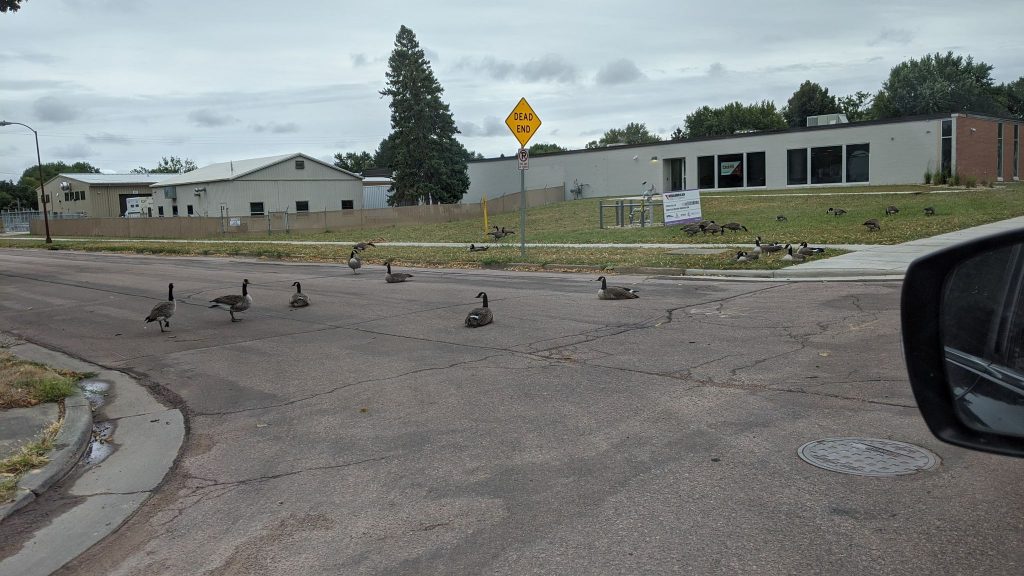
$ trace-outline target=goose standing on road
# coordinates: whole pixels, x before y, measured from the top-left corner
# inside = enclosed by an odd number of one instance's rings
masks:
[[[218,308],[226,310],[230,313],[232,323],[242,320],[235,317],[235,312],[243,312],[249,309],[252,303],[252,298],[246,289],[249,283],[249,279],[244,279],[242,285],[242,295],[227,295],[219,297],[210,301],[213,304],[208,308]]]
[[[173,315],[176,309],[176,303],[174,299],[173,292],[174,285],[171,282],[168,286],[168,300],[157,304],[153,307],[150,313],[145,319],[145,323],[157,322],[161,332],[164,332],[164,327],[169,327],[169,323],[168,319]]]
[[[290,307],[295,308],[305,307],[310,305],[310,301],[307,295],[303,294],[301,290],[301,283],[297,281],[293,282],[292,286],[296,287],[296,292],[292,294],[290,301]]]
[[[356,273],[356,270],[362,266],[361,260],[359,259],[355,250],[353,250],[350,255],[348,262],[348,266],[353,270],[353,273]]]
[[[387,283],[400,283],[405,281],[413,276],[412,274],[404,273],[392,273],[390,261],[386,261],[386,266],[387,270],[386,274],[385,279]]]
[[[488,306],[488,299],[485,292],[480,292],[475,298],[482,298],[482,306],[474,309],[470,311],[465,320],[465,326],[473,328],[483,326],[491,323],[493,319],[492,313]]]
[[[601,287],[597,293],[598,298],[602,300],[613,300],[634,299],[639,298],[638,291],[630,288],[615,286],[607,286],[606,277],[601,275],[596,280],[601,282]]]

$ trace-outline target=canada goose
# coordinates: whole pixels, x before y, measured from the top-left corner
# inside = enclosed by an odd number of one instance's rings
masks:
[[[753,250],[751,251],[755,254],[760,254],[764,251],[760,243],[760,237],[755,238],[755,246]]]
[[[221,308],[229,311],[233,323],[242,320],[234,317],[234,313],[247,311],[252,303],[252,296],[247,292],[248,279],[244,279],[242,286],[242,295],[228,295],[222,296],[210,301],[213,304],[208,308]]]
[[[787,216],[780,214],[776,216],[776,221],[779,222],[788,222]]]
[[[691,224],[686,224],[681,227],[682,231],[691,236],[695,235],[697,233],[702,231],[701,225],[696,223],[689,223]]]
[[[372,242],[361,242],[354,245],[353,249],[357,252],[364,251],[368,247],[375,247],[375,244]]]
[[[488,250],[488,246],[480,246],[478,247],[471,243],[470,248],[469,246],[469,251],[474,252],[484,251]]]
[[[735,231],[743,230],[744,231],[748,231],[746,227],[738,223],[734,222],[730,222],[723,225],[721,225],[722,230],[727,229]]]
[[[743,251],[738,251],[734,260],[742,262],[758,260],[759,256],[757,253],[750,253]]]
[[[480,292],[475,298],[482,298],[482,306],[474,309],[470,311],[465,320],[466,327],[479,327],[491,323],[493,319],[492,313],[488,306],[488,300],[485,292]]]
[[[837,217],[847,213],[847,211],[841,208],[834,208],[831,207],[826,211],[828,214],[832,214]]]
[[[769,244],[761,244],[761,238],[759,235],[756,239],[756,246],[759,246],[761,250],[766,253],[772,253],[780,251],[784,249],[784,247],[776,242],[773,242]],[[755,252],[758,250],[755,248]]]
[[[307,295],[303,294],[301,290],[301,283],[297,281],[291,285],[296,287],[296,292],[291,296],[290,305],[293,308],[305,307],[310,305],[310,301]]]
[[[800,254],[806,256],[823,253],[825,250],[824,248],[814,247],[809,247],[807,242],[801,242],[798,250],[796,251]]]
[[[353,250],[350,255],[350,259],[348,261],[348,265],[353,271],[353,273],[356,273],[356,270],[361,267],[362,264],[360,259],[358,257],[356,251]]]
[[[899,209],[895,206],[894,205],[890,205],[886,207],[885,212],[886,216],[894,215],[895,214],[899,213]]]
[[[798,253],[794,254],[793,250],[791,245],[787,244],[786,246],[787,254],[781,259],[788,261],[803,261],[806,257],[803,255]]]
[[[633,289],[616,286],[607,287],[606,277],[600,275],[596,280],[601,282],[601,286],[597,294],[599,299],[604,300],[611,300],[634,299],[639,298],[638,291]]]
[[[925,207],[924,210],[924,214],[927,216],[933,216],[935,213],[935,209],[932,207]]]
[[[154,321],[158,322],[161,332],[164,332],[164,326],[169,327],[169,323],[168,319],[173,315],[176,309],[176,303],[173,296],[173,283],[168,284],[168,300],[154,305],[150,313],[145,319],[146,324]]]
[[[867,227],[868,231],[876,231],[881,229],[879,222],[875,219],[869,219],[862,224]]]
[[[494,231],[488,233],[486,234],[492,236],[496,239],[500,239],[506,236],[515,234],[515,232],[510,230],[506,230],[503,225],[499,230],[498,226],[494,226]]]
[[[708,224],[703,223],[700,225],[700,229],[704,234],[711,233],[713,236],[716,232],[724,236],[724,232],[723,228],[712,221]]]
[[[386,283],[396,283],[405,282],[409,278],[413,276],[412,274],[404,273],[392,273],[390,261],[386,262],[387,272],[385,277]]]

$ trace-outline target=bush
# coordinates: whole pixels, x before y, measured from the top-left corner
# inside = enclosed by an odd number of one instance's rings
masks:
[[[958,171],[955,171],[949,181],[950,186],[959,186],[961,181],[961,179]]]
[[[33,392],[33,396],[41,402],[55,402],[72,395],[76,390],[76,386],[73,381],[67,378],[59,376],[55,376],[42,379],[32,383]]]
[[[968,188],[975,188],[977,185],[977,179],[973,176],[966,176],[964,179],[964,185]]]
[[[937,185],[942,185],[946,184],[947,178],[947,174],[944,172],[937,172],[934,177],[934,183]]]
[[[923,180],[924,178],[924,184],[931,184],[932,178],[932,173],[929,169],[924,172]]]

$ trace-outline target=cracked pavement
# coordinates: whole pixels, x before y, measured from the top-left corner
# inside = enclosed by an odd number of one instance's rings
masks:
[[[593,275],[419,269],[409,283],[386,285],[381,268],[263,261],[0,250],[0,330],[134,376],[187,415],[188,432],[182,452],[164,484],[119,530],[60,571],[64,574],[656,574],[660,573],[1017,574],[1024,572],[1020,535],[1024,529],[1024,462],[955,448],[933,439],[918,414],[907,382],[899,339],[899,283],[747,283],[614,277],[612,283],[640,287],[641,299],[599,302]],[[795,451],[807,441],[838,436],[878,437],[914,443],[939,454],[942,464],[932,471],[894,478],[860,478],[817,469],[800,460]],[[142,319],[173,280],[179,304],[168,333],[143,328]],[[255,303],[236,325],[206,301],[237,290],[246,277]],[[74,496],[57,492],[15,517],[15,533],[45,522],[52,509],[74,504]],[[496,321],[486,328],[466,329],[462,319],[486,290]],[[313,305],[293,312],[286,303],[297,279]],[[0,557],[20,544],[5,522]]]

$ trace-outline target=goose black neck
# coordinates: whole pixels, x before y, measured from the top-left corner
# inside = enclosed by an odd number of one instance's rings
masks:
[[[602,290],[606,289],[607,287],[606,279],[605,277],[601,277],[600,279],[602,284],[601,285]]]
[[[169,284],[168,293],[168,300],[170,301],[174,301],[173,290],[173,284]]]
[[[247,295],[247,287],[248,283],[244,282],[243,281],[242,289],[242,293],[243,297]]]
[[[482,307],[487,308],[488,306],[488,298],[486,294],[482,294]]]
[[[390,263],[386,263],[387,270],[387,274],[392,274]]]
[[[295,283],[296,289],[296,293],[301,293],[301,284],[298,282]]]

